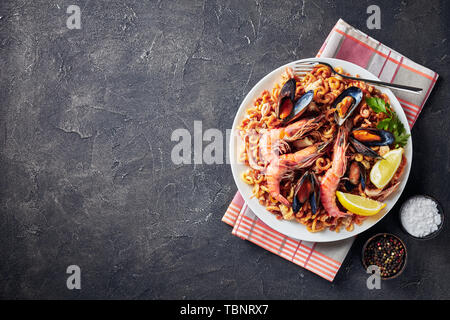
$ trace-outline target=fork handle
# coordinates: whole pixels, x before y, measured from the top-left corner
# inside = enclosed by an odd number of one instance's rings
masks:
[[[359,81],[363,81],[365,82],[374,84],[387,87],[390,87],[402,90],[411,91],[415,93],[418,93],[424,90],[421,88],[408,86],[379,81],[366,79],[354,77],[343,75],[337,72],[334,72],[337,74],[345,78],[354,80]]]

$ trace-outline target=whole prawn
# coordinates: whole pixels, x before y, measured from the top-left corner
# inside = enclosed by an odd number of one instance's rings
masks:
[[[269,129],[262,134],[260,141],[260,154],[265,163],[268,164],[282,153],[289,152],[291,148],[287,142],[295,141],[302,138],[307,133],[311,131],[316,130],[323,125],[324,116],[320,116],[315,118],[308,118],[302,119],[284,127],[273,129]]]
[[[332,166],[326,173],[322,179],[320,185],[320,198],[323,206],[330,216],[335,217],[342,217],[348,215],[347,213],[340,211],[336,203],[336,193],[341,177],[346,173],[347,160],[345,155],[348,144],[348,130],[343,126],[340,127],[334,144],[333,153]]]
[[[272,160],[267,168],[266,176],[269,192],[272,197],[288,207],[292,205],[290,203],[280,192],[280,184],[281,180],[292,175],[293,171],[311,166],[324,152],[329,143],[330,142],[323,142],[321,143],[317,143],[311,146],[305,148],[294,153],[284,154]]]

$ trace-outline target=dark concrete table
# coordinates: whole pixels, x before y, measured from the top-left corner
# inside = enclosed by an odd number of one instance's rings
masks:
[[[446,209],[450,207],[449,90],[446,84],[449,74],[450,1],[376,1],[381,8],[382,30],[368,30],[366,9],[373,1],[196,1],[96,1],[92,0],[4,1],[0,2],[0,298],[177,298],[253,298],[308,299],[450,298],[450,264],[448,227],[434,240],[421,242],[410,239],[400,229],[396,217],[398,206],[376,227],[359,236],[335,281],[331,283],[250,243],[231,236],[231,228],[219,221],[236,191],[229,165],[174,165],[171,160],[171,133],[179,127],[193,132],[194,120],[202,121],[203,131],[215,127],[223,132],[231,127],[234,114],[245,95],[258,80],[275,68],[295,59],[314,56],[339,17],[415,61],[439,72],[441,77],[413,130],[414,158],[409,182],[401,200],[416,193],[428,193],[438,198]],[[397,233],[406,241],[411,258],[402,277],[382,283],[382,289],[369,291],[366,287],[366,275],[360,263],[360,251],[363,241],[379,230]],[[82,290],[68,290],[66,268],[73,263],[81,268]],[[67,7],[76,3],[81,9],[81,31],[66,28]]]

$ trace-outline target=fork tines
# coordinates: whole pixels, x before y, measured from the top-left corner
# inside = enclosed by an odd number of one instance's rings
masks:
[[[294,73],[298,76],[303,76],[310,72],[313,68],[314,66],[318,64],[318,62],[316,61],[300,61],[295,63],[293,69]]]

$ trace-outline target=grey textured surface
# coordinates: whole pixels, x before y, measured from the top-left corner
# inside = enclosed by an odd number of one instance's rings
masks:
[[[275,68],[295,59],[314,56],[332,27],[340,17],[415,61],[439,72],[441,77],[413,130],[414,158],[409,182],[401,200],[415,193],[428,193],[438,198],[446,209],[450,207],[449,144],[450,115],[448,105],[450,1],[376,1],[382,11],[382,30],[366,30],[366,9],[373,1],[196,1],[41,1],[0,1],[0,298],[176,298],[275,298],[279,299],[414,298],[450,299],[450,263],[448,226],[436,239],[424,242],[409,239],[400,229],[396,217],[398,206],[381,223],[358,238],[336,279],[332,284],[252,244],[230,235],[231,229],[220,220],[236,190],[228,165],[174,165],[170,159],[172,130],[186,127],[192,134],[194,120],[202,120],[204,129],[217,128],[223,132],[231,126],[234,114],[245,95],[258,80]],[[360,252],[363,241],[379,230],[397,233],[406,241],[411,258],[402,277],[382,283],[382,290],[366,290],[366,275],[360,263]],[[70,291],[66,288],[66,267],[72,264],[80,265],[82,272],[82,289]],[[66,7],[77,3],[82,9],[82,30],[68,30]]]

